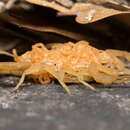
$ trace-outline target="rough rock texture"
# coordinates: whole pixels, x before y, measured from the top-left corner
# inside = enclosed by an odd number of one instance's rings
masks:
[[[46,130],[86,130],[84,129],[93,130],[129,130],[130,126],[130,88],[117,87],[109,88],[98,88],[96,93],[86,88],[82,87],[82,85],[69,85],[72,92],[72,96],[68,96],[64,89],[57,83],[53,83],[43,86],[39,84],[35,84],[31,81],[27,81],[23,84],[21,88],[17,93],[11,92],[11,86],[15,86],[19,78],[15,77],[7,76],[3,76],[0,80],[0,129],[3,130]],[[97,85],[100,86],[102,85]]]

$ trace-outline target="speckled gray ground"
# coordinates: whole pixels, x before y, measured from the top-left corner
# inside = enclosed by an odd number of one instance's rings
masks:
[[[68,96],[64,90],[59,84],[53,83],[43,86],[39,84],[34,84],[33,82],[29,81],[23,84],[20,90],[16,93],[11,93],[11,86],[15,85],[19,78],[9,76],[1,77],[0,82],[0,130],[86,130],[84,129],[91,130],[130,130],[130,88],[123,88],[119,87],[109,88],[98,88],[96,93],[86,88],[80,87],[83,85],[69,85],[72,92],[72,96]]]

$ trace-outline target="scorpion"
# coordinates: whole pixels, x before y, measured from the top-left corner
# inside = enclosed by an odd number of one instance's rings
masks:
[[[20,80],[16,86],[13,90],[17,90],[24,81],[25,77],[32,78],[35,82],[39,82],[42,84],[47,84],[51,82],[53,80],[58,80],[62,87],[66,90],[68,94],[71,94],[71,92],[66,84],[69,83],[80,83],[86,86],[95,91],[96,89],[87,82],[95,81],[98,83],[105,84],[120,83],[128,80],[129,82],[130,75],[129,77],[130,71],[129,69],[128,69],[123,61],[121,61],[119,57],[123,57],[127,60],[130,61],[130,53],[126,51],[114,50],[110,49],[104,50],[100,50],[93,47],[87,42],[85,41],[80,41],[76,43],[69,42],[62,44],[53,44],[49,50],[44,44],[40,43],[36,43],[36,44],[32,46],[32,50],[26,52],[20,56],[17,53],[15,49],[13,49],[12,54],[11,54],[7,52],[0,52],[1,54],[5,54],[13,57],[14,58],[14,62],[0,62],[0,73],[8,74],[17,76],[21,76]]]

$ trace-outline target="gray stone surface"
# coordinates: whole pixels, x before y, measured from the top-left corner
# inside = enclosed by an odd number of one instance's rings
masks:
[[[22,85],[20,91],[11,93],[11,86],[15,86],[19,78],[9,76],[5,76],[0,78],[0,84],[0,130],[87,130],[130,130],[130,88],[123,87],[101,88],[97,87],[97,91],[96,93],[86,88],[82,87],[82,85],[69,85],[71,92],[72,90],[72,95],[68,96],[64,89],[57,83],[52,83],[45,86],[28,81]]]

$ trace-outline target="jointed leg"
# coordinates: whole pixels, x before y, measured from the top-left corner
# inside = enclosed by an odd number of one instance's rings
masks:
[[[13,88],[13,91],[16,91],[19,87],[24,81],[26,75],[27,74],[23,73],[21,78],[19,82],[16,86],[17,87]]]
[[[80,78],[84,76],[79,74],[81,73],[77,73],[71,70],[65,69],[64,72],[65,72],[72,75],[77,77],[78,81],[89,88],[94,91],[96,91],[96,89],[92,86],[83,80],[83,78]]]
[[[117,78],[119,76],[110,75],[106,73],[103,73],[106,71],[102,71],[98,69],[98,64],[94,63],[91,63],[89,66],[88,70],[91,77],[92,76],[93,77],[95,81],[103,84],[110,84],[114,82]]]
[[[109,49],[105,51],[115,56],[118,56],[126,58],[129,62],[130,60],[130,53],[126,51],[116,50],[112,49]]]
[[[71,94],[71,93],[69,89],[65,83],[63,81],[64,73],[60,72],[53,71],[55,70],[51,67],[53,66],[49,66],[44,64],[39,64],[39,65],[32,67],[28,69],[23,73],[21,78],[19,82],[15,88],[13,89],[14,91],[18,89],[20,85],[24,82],[25,77],[28,75],[34,74],[40,71],[41,72],[43,68],[43,71],[45,71],[49,73],[60,82],[60,83],[70,96]]]
[[[25,70],[23,73],[21,78],[19,82],[13,90],[14,91],[16,91],[24,81],[24,80],[27,75],[34,74],[39,70],[41,66],[37,65],[38,66],[35,66]]]
[[[70,96],[71,94],[71,93],[67,85],[63,82],[64,76],[64,72],[58,72],[54,71],[54,70],[52,66],[48,66],[44,64],[43,65],[44,69],[53,76],[57,79],[62,86],[67,92]]]

